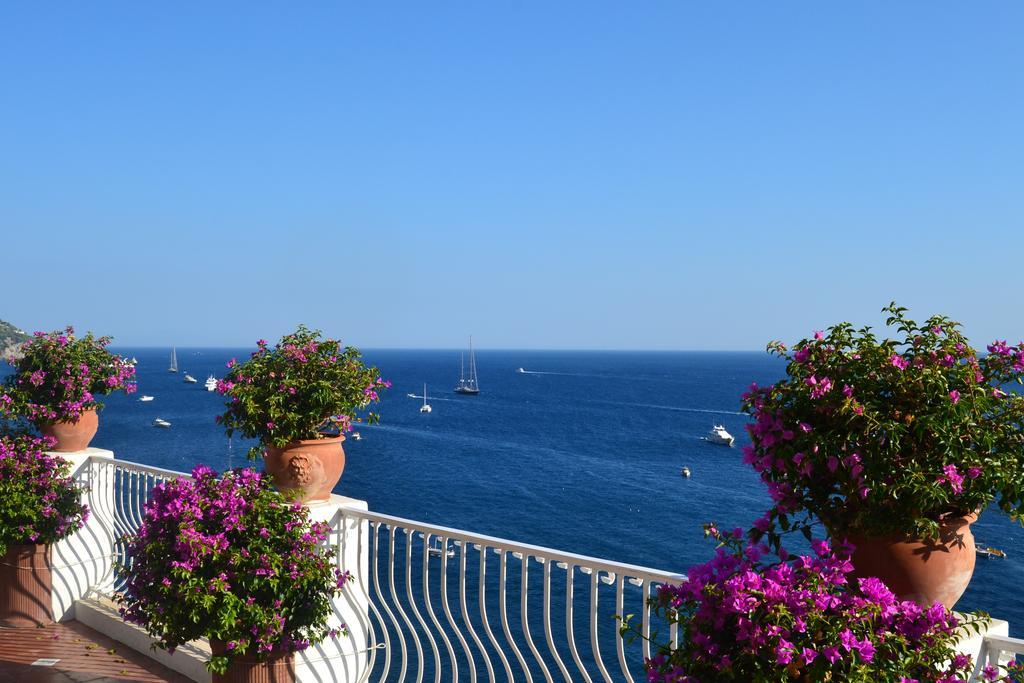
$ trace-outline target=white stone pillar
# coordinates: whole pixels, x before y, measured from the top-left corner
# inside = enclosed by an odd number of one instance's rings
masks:
[[[366,502],[333,494],[329,500],[307,504],[312,522],[326,522],[332,527],[326,543],[337,546],[337,556],[340,568],[351,572],[353,579],[334,601],[334,614],[331,620],[331,627],[347,626],[350,635],[327,640],[296,654],[296,677],[299,682],[324,682],[353,683],[361,679],[367,670],[370,632],[369,611],[369,596],[362,590],[360,581],[368,576],[370,555],[368,525],[365,520],[344,514],[342,506],[353,507],[364,511],[368,509]]]
[[[54,621],[75,619],[75,601],[86,596],[94,587],[109,579],[112,573],[114,549],[114,482],[112,462],[115,454],[101,448],[88,448],[74,453],[60,453],[49,450],[48,455],[58,456],[70,462],[72,476],[87,489],[81,500],[89,506],[89,518],[83,527],[67,538],[50,547],[50,560],[53,566],[53,587],[51,591]]]
[[[957,653],[971,656],[977,666],[980,657],[987,662],[989,653],[983,647],[985,636],[1008,636],[1008,622],[1000,619],[990,618],[986,623],[982,623],[977,633],[972,629],[965,627],[960,627],[960,639],[955,648]],[[1012,654],[1000,657],[999,664],[1005,664],[1014,658]],[[958,614],[963,620],[968,615]]]

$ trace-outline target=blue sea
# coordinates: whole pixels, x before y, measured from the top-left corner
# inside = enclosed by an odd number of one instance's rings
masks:
[[[764,353],[477,351],[480,395],[463,396],[452,393],[459,376],[459,351],[365,350],[364,357],[394,383],[378,407],[380,425],[358,427],[363,439],[346,441],[347,467],[335,492],[367,501],[374,511],[583,554],[680,572],[711,557],[713,546],[703,538],[702,523],[715,520],[721,527],[747,526],[769,506],[768,495],[752,469],[742,463],[740,446],[748,442],[745,416],[738,412],[741,394],[751,382],[767,384],[783,376],[784,364]],[[207,375],[223,376],[228,359],[248,357],[250,349],[178,348],[179,375],[167,373],[170,349],[118,349],[122,355],[138,358],[138,394],[108,396],[95,446],[113,450],[118,458],[184,471],[201,462],[219,469],[244,464],[249,443],[226,437],[213,418],[223,407],[221,397],[202,388]],[[1024,636],[1024,530],[992,508],[973,526],[978,543],[1007,550],[1007,560],[979,559],[974,580],[957,609],[980,609],[1010,621],[1011,635]],[[715,423],[723,424],[738,440],[734,449],[713,445],[701,439]],[[433,412],[420,414],[421,396],[424,382]],[[156,416],[172,422],[170,430],[150,426]],[[182,383],[185,371],[199,380],[198,384]],[[679,476],[683,465],[693,471],[690,480]],[[143,393],[156,397],[152,402],[138,402]]]

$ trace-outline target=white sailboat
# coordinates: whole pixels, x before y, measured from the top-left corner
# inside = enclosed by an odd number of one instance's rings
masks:
[[[427,395],[426,386],[424,383],[423,392],[423,403],[420,409],[420,413],[429,413],[432,411],[432,407],[427,403]]]
[[[460,378],[458,386],[454,389],[455,393],[469,395],[476,395],[480,393],[478,384],[474,350],[473,349],[472,336],[470,336],[469,349],[470,369],[468,379],[465,374],[464,357],[460,356]]]
[[[170,365],[167,372],[173,373],[178,373],[178,368],[176,355],[176,351],[173,346],[171,356]]]
[[[152,426],[156,427],[165,428],[171,428],[171,423],[158,417],[153,421]]]

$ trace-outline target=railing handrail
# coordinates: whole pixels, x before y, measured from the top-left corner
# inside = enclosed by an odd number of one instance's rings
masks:
[[[982,639],[982,645],[980,650],[977,654],[974,670],[968,680],[973,683],[982,681],[984,668],[988,666],[1001,667],[1005,661],[1015,659],[1017,655],[1024,654],[1024,640],[1011,637],[992,634],[985,634]],[[1006,657],[1007,653],[1014,656]]]
[[[1020,654],[1024,654],[1024,639],[1015,638],[1007,636],[995,635],[986,634],[982,639],[989,645],[996,645],[1000,650],[1007,651],[1012,651]]]
[[[685,574],[604,559],[472,532],[445,526],[422,522],[387,514],[364,510],[353,506],[342,506],[342,510],[347,514],[386,524],[407,528],[432,535],[458,539],[462,541],[504,550],[590,568],[596,570],[628,574],[634,577],[664,583],[678,583],[686,580]],[[192,477],[186,473],[124,460],[114,460],[98,456],[90,456],[89,461],[115,464],[125,469],[165,477]]]
[[[376,522],[410,529],[414,531],[503,550],[507,552],[515,552],[601,571],[616,572],[661,583],[680,583],[687,579],[685,574],[614,561],[501,538],[466,531],[444,526],[425,523],[395,516],[342,505],[341,510],[346,514]]]
[[[88,457],[83,464],[90,464],[94,463],[105,464],[111,464],[122,468],[122,469],[144,473],[162,477],[181,477],[187,479],[192,479],[192,475],[184,472],[156,467],[135,462],[93,455]]]

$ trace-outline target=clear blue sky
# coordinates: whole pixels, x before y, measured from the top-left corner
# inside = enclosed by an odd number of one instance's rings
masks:
[[[34,330],[69,324],[112,335],[123,345],[249,345],[258,337],[274,338],[303,321],[364,347],[460,347],[471,332],[484,348],[761,349],[769,338],[793,340],[834,322],[878,323],[880,307],[894,298],[922,316],[939,311],[964,321],[972,341],[1024,337],[1020,268],[1024,220],[1024,6],[1021,2],[673,2],[378,3],[6,3],[0,11],[0,262],[4,278],[0,317]]]

